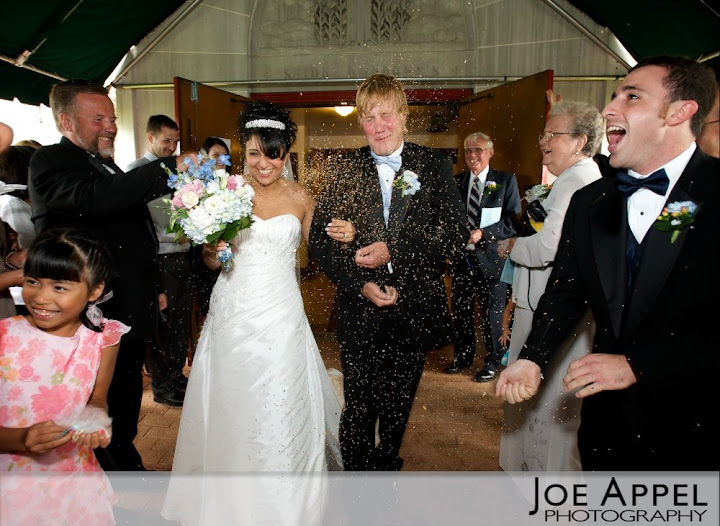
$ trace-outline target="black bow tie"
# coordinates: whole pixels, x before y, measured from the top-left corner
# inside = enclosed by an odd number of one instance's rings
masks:
[[[641,188],[646,188],[659,195],[665,195],[669,185],[669,179],[664,169],[660,169],[653,173],[649,177],[643,178],[637,178],[632,176],[627,173],[622,171],[617,173],[617,183],[618,189],[625,197],[629,197]]]

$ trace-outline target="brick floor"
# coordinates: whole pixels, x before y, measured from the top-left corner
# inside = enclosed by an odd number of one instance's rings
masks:
[[[406,471],[478,471],[499,470],[498,463],[499,442],[502,419],[502,404],[493,395],[496,381],[480,384],[472,381],[472,376],[482,364],[482,358],[476,359],[476,367],[457,375],[443,375],[442,370],[452,359],[452,347],[448,346],[428,354],[427,364],[418,390],[401,451]],[[148,377],[146,379],[136,445],[148,470],[170,471],[172,464],[181,409],[154,403]],[[318,333],[317,339],[326,367],[340,369],[337,344],[332,333]]]

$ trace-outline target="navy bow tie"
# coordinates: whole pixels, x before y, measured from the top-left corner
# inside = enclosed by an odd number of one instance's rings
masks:
[[[625,197],[629,197],[641,188],[646,188],[663,197],[667,191],[669,184],[669,179],[664,169],[659,169],[648,177],[642,179],[634,177],[625,172],[617,172],[617,183],[618,189]]]
[[[395,155],[385,156],[378,155],[371,151],[371,155],[377,165],[387,164],[390,167],[395,171],[397,171],[400,169],[402,162],[400,154]]]

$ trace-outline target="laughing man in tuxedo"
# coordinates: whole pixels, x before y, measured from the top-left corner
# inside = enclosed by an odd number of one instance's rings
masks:
[[[490,160],[494,154],[493,142],[485,133],[476,132],[467,136],[464,142],[464,154],[469,170],[461,173],[457,177],[458,188],[466,206],[467,218],[471,231],[466,251],[454,261],[452,287],[454,336],[454,361],[444,370],[446,374],[455,374],[472,365],[476,347],[474,307],[476,298],[480,299],[484,344],[486,351],[484,366],[473,378],[476,382],[487,382],[493,379],[497,373],[502,357],[506,350],[500,343],[503,313],[508,299],[508,285],[500,280],[505,260],[498,251],[506,250],[503,242],[516,235],[515,220],[522,207],[515,174],[498,171],[489,166]]]
[[[392,77],[376,74],[362,82],[355,99],[359,118],[369,145],[354,152],[338,172],[338,179],[323,195],[317,205],[310,236],[310,253],[338,288],[338,336],[344,380],[345,408],[342,415],[340,435],[345,470],[399,470],[402,466],[400,447],[414,397],[424,366],[426,352],[449,343],[451,334],[447,301],[444,285],[444,261],[464,246],[468,236],[462,204],[452,177],[452,166],[449,158],[432,149],[402,141],[409,109],[402,85]],[[332,217],[344,217],[352,221],[356,231],[354,239],[346,244],[334,242],[326,233]],[[375,423],[379,419],[380,444],[375,447]]]
[[[114,108],[105,88],[85,80],[73,79],[56,84],[50,92],[50,103],[58,129],[63,136],[59,144],[40,148],[31,158],[29,189],[33,210],[33,222],[38,233],[50,227],[75,227],[85,230],[106,243],[113,253],[114,265],[110,288],[114,294],[102,307],[105,317],[118,320],[130,326],[131,330],[122,340],[108,396],[108,413],[113,419],[113,434],[110,446],[95,451],[103,470],[143,470],[142,459],[132,443],[136,435],[143,388],[141,372],[147,337],[155,329],[157,313],[156,266],[157,241],[146,203],[152,199],[167,193],[167,175],[160,165],[161,160],[172,170],[176,167],[175,158],[165,158],[124,173],[113,161],[114,141],[117,130]],[[195,155],[184,155],[182,161]]]
[[[602,113],[606,119],[611,165],[618,170],[617,176],[604,178],[576,192],[568,208],[560,244],[548,286],[537,307],[533,329],[518,360],[501,374],[495,392],[510,403],[522,402],[536,394],[544,365],[589,305],[597,325],[593,352],[571,363],[564,379],[565,389],[583,399],[579,443],[583,470],[720,470],[717,415],[720,360],[717,345],[717,299],[720,294],[720,282],[715,259],[708,255],[709,247],[719,247],[720,160],[709,157],[694,142],[713,103],[715,85],[712,69],[680,57],[655,57],[640,61],[627,75]],[[678,221],[660,220],[665,208],[682,207]]]

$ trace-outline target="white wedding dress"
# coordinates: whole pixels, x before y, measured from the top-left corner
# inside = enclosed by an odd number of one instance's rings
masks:
[[[235,262],[232,271],[221,273],[213,290],[209,311],[193,362],[184,403],[170,482],[162,513],[164,517],[188,524],[226,525],[235,524],[311,525],[321,523],[326,497],[327,469],[341,469],[337,436],[340,408],[306,317],[296,275],[296,252],[301,236],[301,223],[295,215],[284,214],[265,220],[255,217],[251,228],[241,231],[234,242]]]

